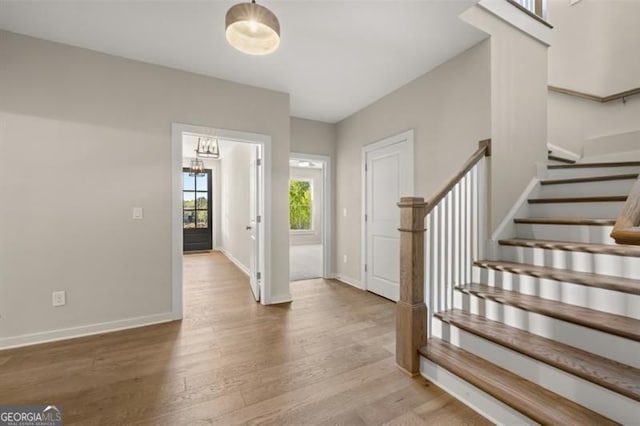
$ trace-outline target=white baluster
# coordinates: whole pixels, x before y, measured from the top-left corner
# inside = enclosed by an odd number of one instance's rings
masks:
[[[438,290],[440,275],[440,264],[437,249],[438,251],[438,244],[440,240],[440,216],[437,208],[432,210],[431,217],[431,229],[433,229],[433,240],[431,246],[431,266],[433,269],[431,272],[431,291],[433,296],[431,299],[431,312],[436,314],[436,309],[438,309],[438,304],[440,296]]]
[[[440,273],[438,279],[438,288],[440,299],[440,304],[438,307],[440,311],[444,310],[444,296],[443,286],[447,279],[447,259],[446,255],[447,251],[446,248],[448,232],[447,234],[447,210],[446,208],[447,204],[444,200],[438,207],[440,219],[440,224],[442,231],[440,234],[440,238],[438,242],[438,253],[440,265]]]
[[[477,238],[479,221],[478,220],[478,189],[477,170],[477,166],[471,170],[472,184],[472,239],[471,243],[472,249],[472,261],[478,260],[478,245]]]
[[[468,192],[468,174],[462,179],[462,205],[461,209],[462,221],[462,276],[460,284],[464,284],[469,282],[468,269],[468,264],[469,260],[468,253],[468,238],[469,234],[468,225],[468,207],[469,203]]]
[[[450,284],[453,279],[454,270],[453,261],[453,240],[454,220],[453,199],[452,192],[450,192],[445,199],[447,210],[447,238],[445,242],[445,255],[447,267],[447,278],[443,285],[443,290],[445,294],[445,303],[444,310],[448,309],[449,301],[449,288]]]
[[[478,176],[477,174],[479,192],[478,197],[478,222],[479,220],[477,239],[478,237],[478,260],[484,258],[486,241],[486,232],[488,220],[487,219],[487,180],[485,179],[486,173],[486,160],[479,162],[476,167],[478,170]]]

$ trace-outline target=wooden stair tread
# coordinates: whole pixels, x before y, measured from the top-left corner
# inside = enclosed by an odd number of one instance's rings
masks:
[[[630,162],[621,162],[587,163],[577,163],[569,165],[547,165],[548,169],[553,169],[576,168],[593,168],[616,167],[633,167],[640,166],[640,162],[636,161]]]
[[[479,357],[437,338],[430,338],[427,345],[419,349],[420,354],[471,384],[535,421],[544,424],[576,425],[581,424],[614,425],[616,423],[590,410],[560,396]]]
[[[528,199],[528,203],[533,204],[561,203],[572,203],[595,202],[623,202],[627,200],[628,196],[626,195],[618,195],[614,196],[599,196],[577,197],[564,197],[542,198],[536,198]]]
[[[471,314],[461,310],[452,310],[434,314],[444,322],[452,325],[532,358],[560,369],[640,402],[640,370],[630,366],[587,352],[577,348],[512,327],[500,322],[490,320],[482,316]]]
[[[532,276],[538,278],[574,283],[592,287],[602,288],[632,294],[636,294],[640,295],[640,280],[608,275],[603,275],[599,274],[547,267],[514,262],[500,261],[487,261],[486,260],[473,262],[476,266],[523,275]]]
[[[515,307],[525,310],[579,325],[622,337],[635,341],[640,341],[640,320],[564,303],[557,301],[506,290],[481,284],[468,284],[463,286],[457,286],[456,290],[498,303]]]
[[[540,181],[541,185],[571,184],[574,183],[584,183],[604,181],[626,180],[630,180],[637,179],[639,175],[638,173],[634,173],[630,174],[610,175],[598,176],[584,177],[578,178],[556,179],[545,179]]]
[[[617,219],[595,218],[541,218],[529,217],[527,218],[518,218],[514,219],[514,223],[527,224],[561,225],[576,225],[599,226],[614,226]]]
[[[548,159],[551,160],[561,162],[568,164],[575,164],[576,162],[577,161],[569,159],[562,157],[557,156],[550,154],[548,154]]]
[[[596,254],[608,254],[621,256],[640,257],[640,246],[586,243],[566,241],[544,240],[516,238],[504,239],[499,241],[499,245],[512,246],[558,250],[577,252],[584,252]]]

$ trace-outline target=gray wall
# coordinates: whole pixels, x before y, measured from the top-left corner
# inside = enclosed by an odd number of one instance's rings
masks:
[[[271,190],[274,212],[287,211],[288,197],[290,120],[288,95],[125,59],[0,31],[0,200],[0,221],[0,338],[165,313],[171,308],[171,201],[171,122],[175,122],[269,134],[272,138],[273,177]],[[288,216],[272,215],[272,292],[275,298],[288,295]],[[64,289],[69,293],[67,307],[51,307],[51,291]],[[145,208],[144,221],[131,220],[134,205]]]
[[[335,272],[340,276],[355,283],[360,282],[361,184],[361,148],[365,145],[409,129],[415,129],[415,148],[416,194],[427,197],[435,192],[464,162],[477,147],[478,141],[489,137],[491,132],[490,121],[491,100],[490,87],[490,49],[488,41],[484,41],[337,124],[336,165],[336,206],[335,237],[337,249],[334,253]],[[343,256],[347,255],[347,263],[343,262]],[[345,208],[348,216],[342,215]]]
[[[583,0],[573,5],[568,1],[553,0],[548,2],[549,12],[549,19],[554,26],[553,42],[549,50],[549,83],[553,85],[603,96],[635,88],[640,86],[640,26],[637,21],[640,16],[640,0]]]
[[[491,136],[492,142],[489,227],[492,231],[496,229],[531,181],[537,175],[538,165],[547,164],[547,94],[548,76],[547,63],[548,47],[544,44],[506,22],[479,6],[474,6],[462,15],[465,20],[490,35],[491,59],[490,63],[491,93]]]
[[[621,101],[610,102],[605,104],[549,91],[548,98],[548,134],[549,142],[578,154],[581,154],[585,143],[588,139],[640,130],[640,95],[628,98],[626,104]],[[601,140],[606,143],[607,138]]]
[[[617,1],[583,0],[572,6],[569,2],[549,1],[549,18],[554,25],[553,43],[549,50],[549,84],[601,96],[605,96],[640,87],[640,26],[637,21],[640,14],[640,1]],[[603,104],[571,96],[549,92],[548,116],[549,142],[580,154],[586,139],[640,130],[640,96],[629,97],[625,105],[620,101]]]
[[[293,117],[292,116],[290,121],[291,131],[291,152],[308,154],[325,155],[334,158],[336,151],[336,125],[334,124],[316,121]]]

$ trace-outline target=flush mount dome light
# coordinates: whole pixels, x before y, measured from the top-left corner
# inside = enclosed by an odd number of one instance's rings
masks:
[[[230,45],[244,53],[254,55],[266,55],[272,53],[279,47],[280,41],[280,27],[279,22],[275,14],[265,7],[258,5],[254,0],[250,3],[240,3],[233,6],[227,11],[226,18],[226,38]]]

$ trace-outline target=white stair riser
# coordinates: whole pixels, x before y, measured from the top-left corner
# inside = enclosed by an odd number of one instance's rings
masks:
[[[571,218],[575,217],[584,218],[609,218],[616,219],[624,207],[624,202],[581,202],[579,203],[553,203],[529,204],[530,213],[531,217],[555,218]]]
[[[635,341],[596,330],[506,305],[456,291],[454,297],[454,307],[475,314],[483,315],[489,319],[502,322],[507,325],[525,330],[530,332],[611,359],[636,367],[640,369],[640,343]]]
[[[610,236],[613,226],[568,225],[526,224],[515,224],[516,233],[516,237],[521,238],[548,240],[568,241],[588,243],[615,244],[615,242]]]
[[[628,179],[624,180],[603,181],[574,183],[546,185],[541,185],[538,197],[545,198],[558,197],[605,196],[629,194],[635,181],[634,179]]]
[[[507,426],[514,425],[538,425],[538,423],[530,419],[479,389],[473,385],[463,380],[444,368],[421,356],[420,361],[420,369],[421,375],[457,399],[461,401],[482,415],[494,424]]]
[[[569,270],[580,272],[585,272],[622,277],[640,280],[640,257],[624,256],[583,252],[512,246],[499,246],[499,259],[501,260]]]
[[[474,282],[479,282],[502,289],[562,302],[572,305],[596,310],[608,313],[640,319],[640,296],[631,294],[577,284],[546,279],[483,268],[478,268],[474,273]]]
[[[564,165],[568,164],[566,162],[550,159],[548,159],[547,164],[550,165]]]
[[[640,151],[636,150],[631,151],[624,151],[622,152],[585,157],[582,160],[582,162],[587,163],[615,162],[640,161]]]
[[[449,324],[444,323],[441,327],[443,336],[441,338],[479,357],[489,360],[493,363],[549,390],[605,416],[623,424],[631,424],[637,421],[638,403],[628,398],[610,390],[539,361]]]
[[[621,174],[636,173],[640,172],[640,167],[636,166],[626,166],[624,167],[603,167],[593,168],[589,167],[583,168],[572,168],[550,169],[547,170],[547,177],[552,179],[559,178],[589,177]]]

